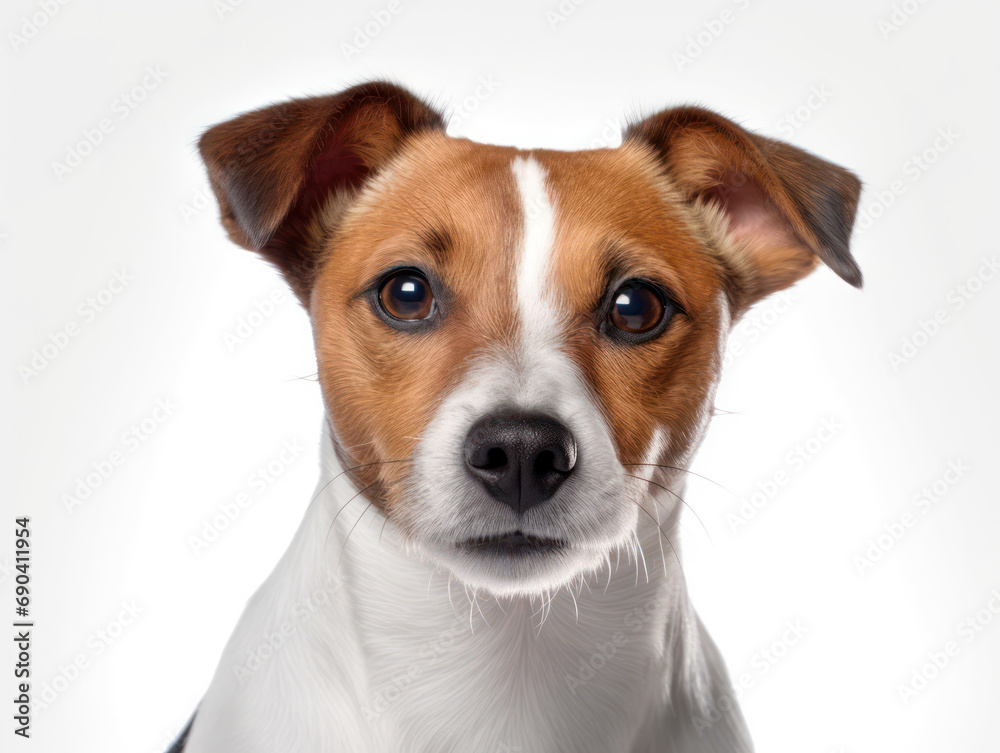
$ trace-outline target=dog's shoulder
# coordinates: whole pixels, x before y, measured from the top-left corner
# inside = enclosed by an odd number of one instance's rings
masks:
[[[649,716],[636,738],[631,753],[753,753],[754,749],[721,653],[690,604],[683,603],[666,626],[667,635],[664,645],[669,659],[663,689],[666,696],[663,703],[653,705]]]

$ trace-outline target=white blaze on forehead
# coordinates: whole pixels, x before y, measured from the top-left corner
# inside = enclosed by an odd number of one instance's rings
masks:
[[[398,516],[415,541],[432,553],[443,543],[497,534],[528,524],[536,535],[565,538],[582,546],[558,566],[566,569],[539,575],[552,581],[530,586],[539,591],[567,583],[567,578],[598,568],[603,562],[603,553],[625,543],[633,533],[637,511],[634,505],[616,503],[624,488],[624,473],[603,415],[582,373],[559,341],[566,325],[560,326],[559,292],[553,280],[557,195],[547,189],[545,169],[531,157],[517,157],[510,163],[523,215],[523,231],[513,272],[520,341],[511,348],[495,348],[483,353],[467,369],[460,384],[450,391],[424,429],[416,448],[407,497],[418,502],[400,506]],[[579,460],[561,493],[522,519],[504,512],[469,475],[464,463],[464,446],[471,427],[484,417],[505,409],[543,413],[563,423],[575,438]],[[504,576],[461,570],[474,581],[506,593],[521,587]],[[465,568],[458,560],[449,560],[453,567]]]
[[[520,195],[524,222],[523,243],[517,269],[517,300],[522,324],[529,334],[541,334],[544,328],[551,327],[554,307],[546,294],[549,287],[550,270],[555,232],[554,209],[547,189],[545,170],[532,158],[516,157],[511,166]]]

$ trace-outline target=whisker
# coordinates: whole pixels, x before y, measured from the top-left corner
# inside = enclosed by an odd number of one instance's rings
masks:
[[[470,630],[474,635],[474,623],[473,619],[476,606],[476,591],[473,587],[472,590],[471,597],[469,593],[470,587],[466,584],[465,589],[466,595],[470,602],[469,620]]]
[[[638,552],[638,556],[642,559],[643,568],[645,572],[646,583],[649,584],[649,573],[641,543],[638,539],[638,536],[634,530],[632,536],[636,538],[636,547]],[[636,570],[638,576],[638,559]]]
[[[540,613],[540,605],[538,609],[534,609],[535,597],[533,594],[529,596],[529,604],[533,609],[532,613],[529,616],[530,620]]]
[[[576,597],[571,588],[566,589],[569,593],[573,601],[576,621],[579,622],[579,610],[577,601]]]
[[[721,484],[705,476],[684,468],[666,465],[651,463],[621,463],[626,467],[635,467],[640,466],[662,468],[686,473],[698,477],[711,483],[717,486],[733,496],[737,496],[736,494]]]
[[[662,551],[662,540],[666,539],[668,545],[671,549],[675,560],[680,568],[683,576],[683,565],[676,550],[673,545],[668,534],[663,529],[657,520],[653,519],[649,512],[639,503],[632,501],[656,524],[659,534],[662,535],[661,542],[661,555],[663,562],[665,575],[666,573],[666,560],[665,555]],[[655,508],[656,502],[655,498],[650,497],[653,502]]]
[[[386,525],[388,521],[388,517],[383,515],[383,523],[381,527],[377,543],[376,552],[376,557],[378,557],[380,550],[380,545],[384,531]],[[433,570],[432,575],[433,577]]]
[[[345,472],[352,472],[360,468],[370,467],[380,465],[398,463],[405,463],[414,461],[412,457],[403,458],[388,460],[376,461],[368,463],[356,465],[344,471]]]
[[[548,617],[551,612],[552,595],[550,591],[546,590],[541,597],[540,615],[541,619],[538,626],[537,635],[540,635],[543,626]]]
[[[676,549],[672,543],[671,538],[664,533],[664,538],[666,539],[667,543],[671,550],[675,560],[677,563],[682,575],[686,581],[686,574],[684,573],[684,569],[683,564]]]
[[[492,630],[492,628],[484,614],[481,606],[478,601],[478,597],[473,600],[477,610],[482,618],[488,629]]]
[[[656,503],[655,496],[651,495],[650,496],[653,502],[654,510],[656,514],[656,524],[658,531],[658,541],[661,557],[661,561],[665,576],[667,576],[665,552],[663,550],[663,538],[664,534],[662,529],[662,525],[660,521],[659,507]],[[639,505],[641,510],[643,508]]]
[[[697,513],[682,497],[672,490],[652,480],[631,474],[624,474],[627,476],[643,481],[659,488],[675,497],[682,504],[695,516],[710,542],[712,541],[711,535],[700,517]]]
[[[543,603],[543,600],[540,596],[539,600],[539,604],[538,608],[533,610],[530,616],[531,619],[538,615],[540,615]],[[529,599],[529,603],[534,609],[535,596],[531,595]]]
[[[336,521],[340,514],[349,506],[351,502],[359,496],[373,484],[369,484],[354,495],[338,510],[330,524],[324,543],[324,550],[328,544],[330,532],[332,532]]]
[[[375,504],[372,500],[364,509],[359,516],[357,521],[352,526],[342,546],[340,554],[334,572],[339,571],[339,568],[347,549],[348,542],[355,529],[369,509]]]
[[[309,504],[310,508],[336,479],[345,474],[364,468],[393,463],[403,463],[411,461],[411,458],[397,459],[378,461],[356,465],[341,471],[324,484],[312,499]],[[324,549],[329,545],[329,537],[339,516],[351,503],[355,499],[377,483],[373,482],[364,487],[354,495],[343,505],[339,509],[331,521],[328,531],[324,540]],[[345,539],[341,555],[341,559],[346,548],[347,540]],[[380,530],[377,552],[381,541],[382,534],[382,530]],[[371,502],[362,514],[362,518],[367,509],[375,502]],[[385,522],[383,522],[383,529],[384,531]],[[351,532],[355,529],[352,527]]]
[[[547,597],[547,591],[540,594],[538,608],[532,612],[531,617],[533,620],[537,615],[540,619],[538,624],[536,627],[536,636],[540,634],[542,626],[544,623],[547,616],[547,611],[546,611],[548,595]],[[534,604],[534,596],[532,596],[530,603]]]
[[[370,467],[376,465],[409,461],[412,458],[403,458],[394,460],[378,461],[370,463],[361,464],[342,470],[323,485],[310,501],[307,509],[311,507],[316,501],[336,479],[345,474],[361,468]]]
[[[638,557],[634,550],[634,540],[630,539],[627,543],[628,560],[628,564],[632,565],[635,573],[634,586],[637,589],[639,581],[638,562]]]

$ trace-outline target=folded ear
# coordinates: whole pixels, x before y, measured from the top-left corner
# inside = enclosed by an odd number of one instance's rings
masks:
[[[408,138],[425,129],[445,129],[442,116],[406,90],[386,82],[370,82],[331,96],[303,98],[251,112],[210,128],[199,140],[199,148],[220,206],[222,223],[235,243],[258,252],[279,267],[302,302],[307,304],[318,250],[315,235],[322,233],[313,220],[332,198],[348,198],[395,155]]]
[[[725,218],[727,263],[733,268],[746,305],[794,283],[810,272],[819,258],[852,286],[861,287],[863,275],[849,251],[849,241],[862,184],[853,173],[783,142],[752,134],[726,118],[701,108],[683,107],[667,110],[632,125],[625,131],[625,141],[642,141],[653,147],[671,180],[689,202],[715,205]]]

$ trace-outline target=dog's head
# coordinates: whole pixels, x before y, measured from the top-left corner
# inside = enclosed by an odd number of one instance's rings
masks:
[[[711,415],[726,334],[734,320],[758,299],[798,281],[821,260],[856,287],[862,277],[847,248],[860,187],[854,174],[784,143],[754,135],[719,115],[693,106],[667,110],[630,126],[619,148],[578,152],[524,151],[447,137],[442,116],[414,96],[390,83],[369,83],[333,96],[306,98],[252,112],[209,129],[199,144],[231,239],[276,263],[312,317],[322,390],[336,450],[362,492],[390,518],[412,545],[468,583],[500,593],[535,592],[558,586],[595,567],[632,536],[652,479],[665,486],[687,465]]]

